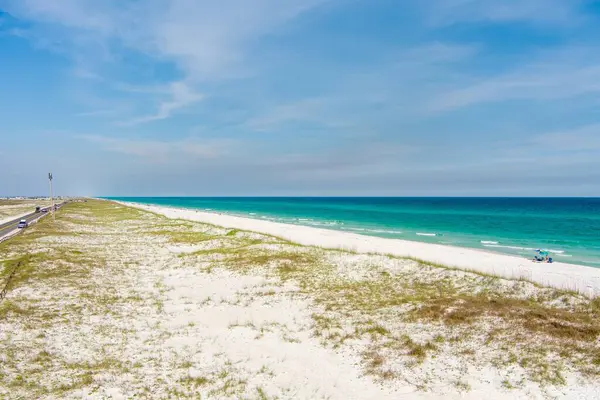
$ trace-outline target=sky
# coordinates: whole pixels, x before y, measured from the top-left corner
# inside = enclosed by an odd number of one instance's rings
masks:
[[[56,194],[99,196],[600,196],[600,1],[589,0],[91,0],[0,0],[0,196],[47,194],[47,173],[53,171]]]

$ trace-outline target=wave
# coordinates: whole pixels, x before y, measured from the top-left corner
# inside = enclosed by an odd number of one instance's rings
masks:
[[[481,243],[485,246],[483,247],[499,248],[503,248],[515,250],[535,251],[539,249],[541,248],[526,247],[516,246],[503,245],[499,245],[498,242],[486,241],[481,241]],[[553,254],[558,255],[562,255],[566,252],[562,250],[555,250],[550,249],[546,250],[552,255]]]
[[[361,228],[346,227],[342,227],[341,229],[346,230],[356,231],[358,232],[377,233],[396,234],[400,234],[404,233],[402,231],[392,230],[377,229]]]
[[[374,229],[372,230],[368,230],[369,232],[380,233],[401,234],[403,233],[402,231],[390,230],[384,230]]]
[[[492,244],[484,244],[484,247],[499,248],[504,248],[516,250],[523,250],[532,251],[536,250],[535,248],[523,247],[515,246],[511,246]]]
[[[419,236],[425,236],[430,237],[441,236],[440,234],[434,233],[425,233],[417,232],[416,235]]]
[[[256,213],[249,213],[249,215],[256,215]]]
[[[337,225],[337,222],[320,222],[313,221],[309,222],[305,222],[309,225],[320,226],[333,226]]]
[[[496,241],[485,241],[483,240],[479,242],[482,244],[487,245],[497,245],[500,243]]]

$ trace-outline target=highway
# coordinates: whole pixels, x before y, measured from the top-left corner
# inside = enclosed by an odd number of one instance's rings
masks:
[[[45,215],[51,214],[50,207],[48,207],[48,212],[45,213],[41,212],[35,212],[35,211],[31,213],[6,223],[0,225],[0,241],[5,236],[9,234],[18,229],[17,226],[21,219],[25,219],[29,223],[30,223]],[[59,207],[63,204],[57,204]]]

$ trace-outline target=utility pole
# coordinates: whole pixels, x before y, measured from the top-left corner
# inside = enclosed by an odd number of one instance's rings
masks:
[[[51,210],[53,221],[55,220],[55,216],[54,212],[55,212],[54,208],[53,193],[52,180],[53,178],[52,173],[48,173],[48,176],[50,188],[51,209]]]

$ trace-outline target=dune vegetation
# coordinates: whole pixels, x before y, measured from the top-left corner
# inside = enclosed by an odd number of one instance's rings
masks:
[[[108,201],[93,200],[65,205],[57,214],[55,223],[48,217],[0,245],[0,283],[7,293],[0,303],[0,398],[102,398],[112,396],[166,398],[393,398],[399,393],[417,393],[434,398],[480,393],[494,399],[518,394],[527,397],[592,397],[600,377],[600,300],[527,282],[500,278],[397,257],[302,246],[277,237],[184,220],[176,220]]]

